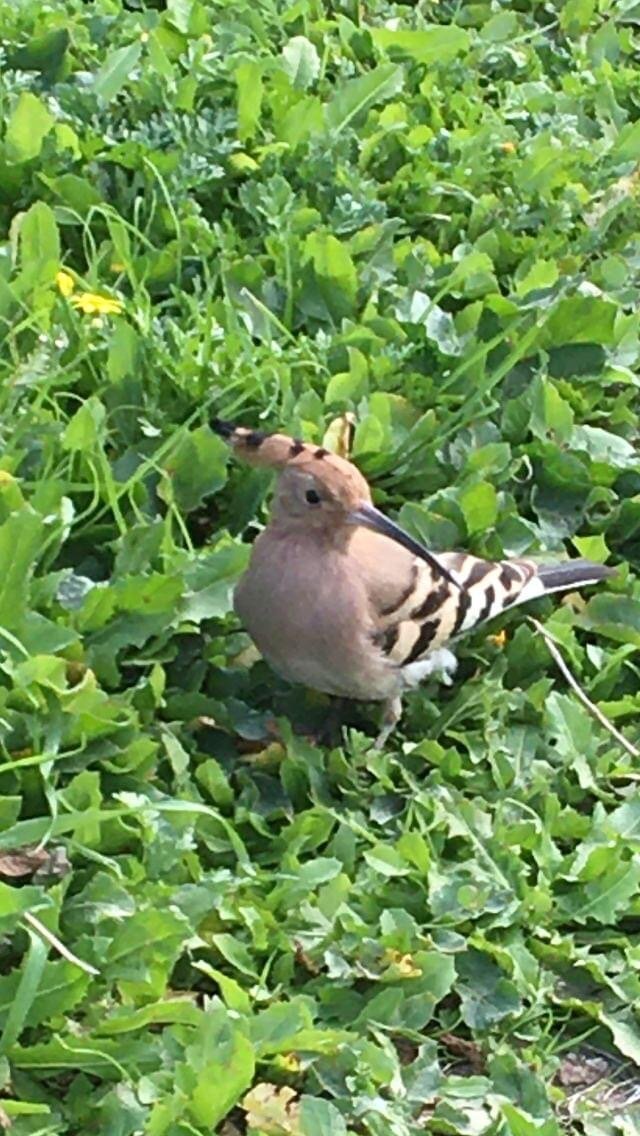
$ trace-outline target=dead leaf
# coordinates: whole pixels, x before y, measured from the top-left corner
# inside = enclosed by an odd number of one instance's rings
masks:
[[[451,1033],[445,1033],[440,1036],[440,1041],[450,1053],[465,1060],[469,1065],[474,1073],[482,1073],[485,1069],[485,1059],[477,1043],[473,1041]]]
[[[567,1053],[563,1059],[556,1075],[556,1081],[565,1088],[587,1087],[595,1084],[611,1073],[613,1069],[604,1058],[594,1054],[583,1052],[572,1051]]]
[[[356,425],[356,415],[352,412],[346,412],[331,421],[323,437],[322,443],[325,448],[341,457],[348,459],[350,454]]]
[[[299,941],[295,941],[295,964],[301,966],[311,974],[315,975],[319,974],[322,968],[312,959],[304,949],[302,945]]]
[[[605,214],[625,201],[636,197],[640,188],[640,166],[636,168],[630,175],[623,175],[610,184],[590,208],[584,214],[584,220],[589,227],[595,227]]]
[[[262,655],[258,649],[253,643],[249,643],[236,655],[230,661],[234,667],[243,667],[248,669],[261,659]]]
[[[62,878],[70,871],[71,867],[65,848],[61,845],[44,848],[34,845],[30,845],[0,854],[0,877],[11,878],[18,878],[32,875],[36,880],[48,877]]]
[[[247,1114],[247,1123],[250,1128],[257,1129],[266,1136],[299,1136],[299,1103],[295,1091],[288,1086],[280,1086],[266,1082],[259,1082],[248,1092],[241,1103]]]

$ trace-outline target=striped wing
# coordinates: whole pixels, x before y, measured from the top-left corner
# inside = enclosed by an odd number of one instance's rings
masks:
[[[380,645],[390,660],[402,667],[413,663],[446,644],[454,637],[493,617],[515,603],[534,598],[547,590],[533,562],[525,560],[490,562],[461,553],[440,554],[439,558],[459,579],[463,587],[455,588],[423,562],[415,560],[411,585],[399,599],[396,608],[381,611]]]

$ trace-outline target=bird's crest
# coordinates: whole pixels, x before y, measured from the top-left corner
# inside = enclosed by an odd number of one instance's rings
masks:
[[[440,562],[439,558],[374,506],[369,485],[356,466],[347,460],[325,449],[282,434],[269,434],[237,426],[216,418],[211,424],[213,430],[226,439],[240,457],[251,465],[268,467],[279,471],[286,480],[287,473],[299,470],[310,475],[323,486],[328,496],[340,508],[342,524],[360,525],[382,534],[399,543],[414,555],[429,564],[432,570],[456,589],[461,587],[457,577]],[[335,517],[328,517],[335,524]]]
[[[229,443],[238,457],[252,466],[269,468],[279,471],[291,466],[305,467],[321,481],[337,488],[338,483],[350,488],[357,499],[370,500],[370,491],[366,480],[352,463],[321,446],[278,433],[269,433],[238,426],[216,418],[211,424],[211,428]]]

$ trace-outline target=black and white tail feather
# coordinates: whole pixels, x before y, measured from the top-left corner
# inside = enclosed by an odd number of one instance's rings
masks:
[[[582,559],[550,564],[539,564],[527,558],[490,562],[461,553],[445,553],[437,557],[462,585],[455,589],[444,579],[434,574],[428,565],[416,560],[414,586],[395,610],[385,612],[384,628],[381,638],[386,655],[400,668],[407,687],[413,687],[430,674],[436,672],[446,681],[456,668],[456,660],[448,645],[464,633],[509,609],[548,594],[597,583],[616,573],[614,569]]]

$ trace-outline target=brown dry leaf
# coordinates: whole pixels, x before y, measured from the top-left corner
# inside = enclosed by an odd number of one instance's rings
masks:
[[[302,945],[299,941],[295,941],[295,960],[296,964],[302,967],[310,973],[316,975],[323,969],[312,959],[304,949]]]
[[[584,220],[588,226],[595,227],[606,213],[626,200],[636,197],[640,188],[640,165],[629,175],[623,175],[610,184],[595,203],[584,214]]]
[[[46,849],[35,846],[25,846],[16,850],[0,854],[0,876],[12,878],[30,875],[51,862],[51,853]]]
[[[589,1087],[611,1074],[614,1068],[604,1057],[584,1052],[571,1051],[563,1059],[556,1075],[557,1082],[565,1088],[572,1089],[579,1087]]]
[[[242,1102],[242,1107],[246,1110],[248,1127],[260,1130],[266,1136],[299,1136],[299,1105],[295,1091],[287,1086],[280,1086],[266,1082],[259,1082],[247,1093]]]
[[[253,643],[250,643],[231,659],[232,665],[236,667],[244,667],[248,669],[256,662],[262,658],[260,651]]]
[[[450,1053],[467,1061],[474,1073],[482,1073],[485,1069],[485,1060],[481,1051],[476,1042],[470,1040],[451,1033],[445,1033],[440,1036],[440,1041]]]
[[[341,457],[348,459],[350,454],[356,423],[356,416],[351,412],[346,412],[331,421],[323,437],[322,443],[325,448]]]

